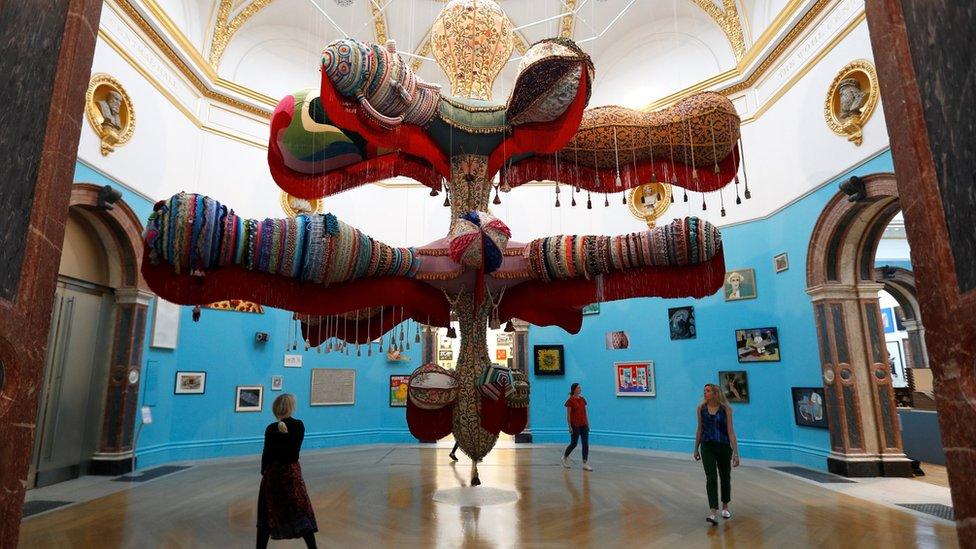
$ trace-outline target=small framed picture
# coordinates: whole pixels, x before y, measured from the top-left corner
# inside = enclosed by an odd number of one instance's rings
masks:
[[[283,386],[283,375],[274,375],[271,379],[271,391],[278,391],[282,390]]]
[[[640,361],[636,362],[615,362],[615,376],[616,396],[656,396],[656,391],[653,365],[653,361]]]
[[[605,339],[606,343],[606,348],[611,350],[628,349],[629,347],[629,334],[625,331],[611,331],[606,333]]]
[[[496,361],[503,361],[507,360],[508,356],[507,349],[501,348],[500,349],[496,349]]]
[[[763,328],[741,329],[735,330],[735,334],[737,349],[737,355],[739,363],[754,362],[777,362],[781,360],[778,330],[774,327],[767,327]]]
[[[829,428],[825,404],[825,394],[823,388],[808,388],[792,387],[792,399],[795,417],[795,421],[797,425],[827,429]]]
[[[448,361],[453,360],[453,349],[438,349],[438,361]]]
[[[774,272],[779,273],[785,271],[789,269],[789,263],[788,254],[784,252],[773,257],[774,266]]]
[[[235,412],[260,412],[263,407],[263,386],[236,386]]]
[[[757,289],[754,268],[733,270],[726,273],[723,292],[726,301],[733,301],[749,299],[753,299],[757,297]]]
[[[748,380],[746,371],[719,371],[719,386],[726,398],[731,403],[749,403],[749,397]]]
[[[582,315],[595,315],[600,313],[600,303],[598,302],[587,305],[582,308]]]
[[[534,373],[536,376],[557,375],[565,375],[564,352],[564,347],[561,345],[536,345],[534,348]]]
[[[513,335],[510,333],[498,333],[496,336],[496,346],[501,347],[511,347],[513,344]]]
[[[669,308],[668,312],[670,336],[670,340],[677,340],[692,339],[696,338],[696,331],[694,309],[691,305],[686,307]]]
[[[174,394],[205,394],[206,372],[176,372]]]
[[[390,375],[390,383],[389,406],[392,407],[406,407],[407,403],[408,386],[410,375]]]

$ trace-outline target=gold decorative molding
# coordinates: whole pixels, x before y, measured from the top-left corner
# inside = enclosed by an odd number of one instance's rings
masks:
[[[726,36],[729,42],[737,61],[743,57],[746,51],[744,37],[735,0],[722,0],[722,10],[710,0],[692,0],[698,6],[716,22]]]
[[[92,75],[86,94],[85,109],[86,118],[99,138],[101,145],[101,154],[105,156],[114,151],[114,147],[123,145],[129,141],[134,132],[136,122],[136,118],[131,99],[121,84],[113,77],[104,73],[97,73]]]
[[[211,42],[209,57],[209,63],[216,70],[219,66],[221,58],[234,35],[241,27],[245,23],[259,11],[273,2],[273,0],[254,0],[248,4],[235,16],[231,20],[230,16],[234,7],[234,0],[221,0],[217,12],[217,18]]]
[[[859,146],[863,141],[862,128],[873,114],[879,99],[879,90],[877,74],[872,63],[864,58],[850,62],[840,70],[830,84],[824,106],[824,117],[829,128],[838,135],[846,136],[848,140]]]
[[[563,7],[571,12],[561,18],[560,23],[560,37],[565,38],[573,38],[574,34],[575,12],[577,0],[563,0]]]
[[[377,44],[386,44],[389,38],[388,37],[387,27],[385,13],[380,7],[375,0],[367,0],[371,15],[371,19],[373,23],[375,40]]]
[[[199,78],[193,70],[152,26],[132,5],[129,0],[115,0],[116,4],[121,10],[128,20],[137,26],[139,31],[147,37],[152,43],[174,66],[202,96],[265,119],[270,119],[272,110],[277,104],[277,100],[226,80],[219,78],[214,70],[209,64],[205,63],[198,68],[215,84],[221,85],[268,105],[269,109],[265,110],[214,90]]]

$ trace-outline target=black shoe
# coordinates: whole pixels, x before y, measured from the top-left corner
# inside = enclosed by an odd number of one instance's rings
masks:
[[[471,484],[473,486],[479,486],[481,483],[480,478],[476,476],[472,479]]]

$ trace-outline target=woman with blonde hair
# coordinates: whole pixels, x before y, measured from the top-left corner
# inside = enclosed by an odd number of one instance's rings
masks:
[[[731,484],[730,480],[731,468],[739,466],[739,460],[736,435],[734,430],[732,410],[724,394],[718,386],[713,384],[705,384],[703,394],[703,399],[697,409],[698,424],[693,455],[694,460],[702,462],[706,476],[706,489],[711,513],[706,517],[706,521],[714,525],[718,523],[716,516],[718,512],[718,486],[717,477],[721,478],[721,495],[722,507],[721,516],[725,519],[732,518],[728,508],[731,497]]]
[[[296,407],[295,395],[285,393],[277,397],[272,406],[276,421],[266,427],[261,466],[262,478],[259,492],[257,530],[257,549],[267,548],[269,539],[290,539],[303,538],[308,548],[316,548],[315,534],[317,525],[298,461],[305,430],[303,422],[292,417]]]

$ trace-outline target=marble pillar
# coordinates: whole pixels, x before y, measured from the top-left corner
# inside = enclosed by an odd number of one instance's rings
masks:
[[[972,80],[976,71],[976,60],[972,48],[976,26],[976,4],[968,2],[889,0],[866,0],[866,11],[906,228],[930,362],[960,546],[976,548],[976,420],[976,287],[976,194],[972,193],[976,168],[976,124],[974,120]]]
[[[529,323],[513,318],[512,323],[515,330],[513,334],[513,369],[524,373],[530,378],[528,370],[530,366],[528,342],[528,333]],[[531,443],[533,439],[531,431],[531,415],[525,428],[522,432],[514,436],[515,443]],[[531,399],[531,385],[530,387],[530,401]]]
[[[856,285],[833,283],[812,287],[808,291],[813,301],[819,340],[821,365],[831,442],[831,454],[828,459],[828,469],[834,473],[856,477],[891,476],[912,477],[911,463],[904,454],[882,327],[877,292],[884,286],[879,283],[860,282]]]
[[[4,152],[0,165],[4,210],[0,218],[0,367],[3,371],[0,402],[0,547],[16,547],[33,438],[52,306],[74,168],[83,117],[83,104],[91,69],[102,0],[48,0],[40,10],[35,0],[6,0],[0,4],[0,99],[4,112],[4,123],[0,128],[0,147]]]

